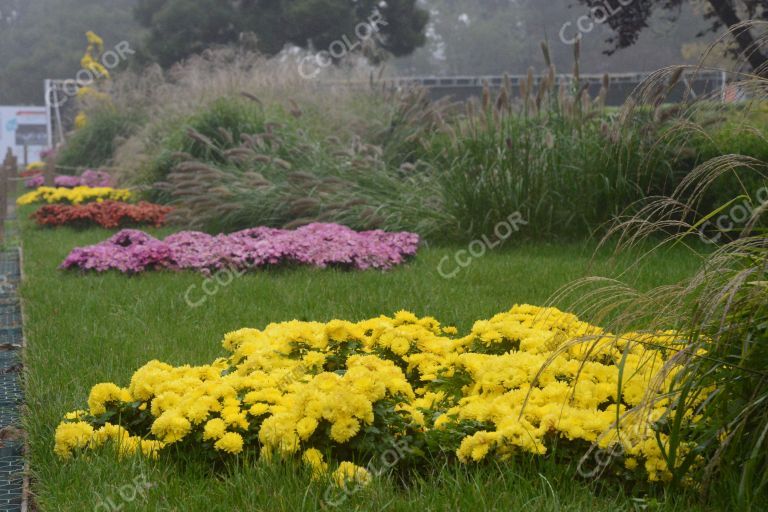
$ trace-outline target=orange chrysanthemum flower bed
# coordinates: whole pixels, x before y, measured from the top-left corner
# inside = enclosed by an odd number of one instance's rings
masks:
[[[134,204],[115,201],[104,201],[78,205],[55,204],[42,206],[31,216],[39,225],[48,226],[57,226],[68,225],[85,227],[95,225],[107,228],[115,228],[140,225],[162,226],[166,221],[167,216],[173,208],[145,202]]]

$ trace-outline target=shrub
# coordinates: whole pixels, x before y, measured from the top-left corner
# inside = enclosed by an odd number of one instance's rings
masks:
[[[57,154],[57,165],[69,169],[96,168],[109,165],[112,161],[121,138],[126,138],[136,131],[144,120],[143,114],[133,109],[102,105],[88,111],[88,123],[74,132]]]
[[[254,224],[290,228],[315,222],[336,222],[358,230],[379,229],[390,231],[413,231],[428,237],[440,229],[442,216],[436,184],[429,174],[390,169],[382,160],[379,147],[359,142],[347,144],[334,140],[321,144],[304,133],[272,122],[270,131],[242,136],[243,142],[236,147],[226,150],[211,146],[210,150],[219,154],[223,164],[192,160],[179,163],[168,177],[168,182],[159,184],[167,192],[176,208],[175,218],[183,223],[210,231],[242,229]]]
[[[221,162],[220,153],[211,148],[228,149],[239,144],[242,134],[248,134],[262,130],[264,123],[264,115],[260,107],[254,102],[243,98],[226,97],[217,99],[208,106],[187,119],[181,120],[173,130],[162,135],[162,139],[158,144],[159,149],[147,166],[142,169],[139,178],[140,182],[151,183],[166,181],[168,175],[179,160],[179,156],[190,158],[196,158],[209,162]],[[155,189],[148,195],[158,200],[169,200],[166,196]]]
[[[265,132],[267,120],[312,134],[317,144],[332,136],[346,141],[358,134],[379,133],[386,130],[391,115],[379,106],[381,102],[371,101],[370,91],[344,87],[318,88],[317,83],[301,78],[292,59],[266,59],[258,55],[229,49],[220,49],[190,58],[167,75],[158,74],[151,68],[142,76],[126,76],[117,81],[119,86],[112,96],[116,102],[127,103],[135,101],[135,89],[144,92],[140,101],[148,114],[148,122],[119,148],[115,156],[120,180],[137,184],[151,184],[161,179],[175,161],[172,157],[174,153],[196,146],[200,151],[192,151],[192,157],[205,159],[207,144],[198,145],[187,137],[189,127],[222,147],[240,143],[239,134]],[[219,127],[234,136],[233,142],[221,137]]]

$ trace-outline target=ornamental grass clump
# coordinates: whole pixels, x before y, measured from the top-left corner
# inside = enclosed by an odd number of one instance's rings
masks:
[[[606,73],[597,95],[591,95],[589,85],[579,75],[579,46],[577,42],[573,77],[569,79],[558,75],[551,61],[547,44],[542,44],[547,68],[541,77],[535,77],[532,68],[516,92],[508,77],[496,92],[486,83],[481,98],[468,101],[463,115],[442,127],[441,134],[429,140],[431,164],[440,171],[435,175],[441,186],[445,211],[451,216],[456,227],[451,232],[467,239],[489,233],[513,212],[519,212],[535,229],[525,234],[529,237],[544,239],[548,238],[589,236],[642,197],[665,192],[670,183],[675,183],[675,151],[657,143],[659,136],[675,124],[674,109],[661,105],[681,77],[670,79],[657,93],[658,109],[653,116],[641,112],[622,120],[604,105],[612,82]]]
[[[446,102],[430,103],[424,90],[390,91],[386,88],[331,87],[319,94],[311,83],[299,77],[290,63],[223,48],[193,57],[178,66],[172,77],[148,74],[127,81],[114,98],[129,109],[139,105],[152,115],[142,129],[122,143],[115,155],[114,169],[118,180],[144,190],[148,199],[175,207],[173,221],[190,229],[212,232],[230,232],[257,225],[289,229],[314,222],[342,224],[360,230],[412,231],[426,237],[445,229],[438,185],[418,162],[422,137],[432,131]],[[359,77],[367,82],[368,73]]]
[[[564,303],[584,317],[618,330],[641,324],[650,330],[663,326],[673,328],[678,343],[668,362],[659,368],[654,380],[669,382],[665,393],[653,387],[629,413],[643,415],[661,402],[669,408],[658,420],[658,431],[666,433],[669,441],[656,444],[661,457],[669,463],[673,484],[682,483],[695,471],[703,495],[730,492],[743,511],[765,500],[768,495],[768,296],[768,241],[765,216],[768,203],[753,204],[749,190],[714,212],[699,215],[698,206],[721,177],[743,173],[744,183],[756,178],[768,187],[768,163],[730,154],[708,163],[694,171],[675,192],[672,197],[655,199],[636,215],[618,220],[606,238],[618,236],[618,251],[628,251],[649,238],[654,239],[654,252],[672,244],[685,244],[701,258],[701,266],[692,278],[672,285],[646,290],[638,290],[615,280],[590,278],[571,284],[552,300]],[[703,228],[718,220],[726,227],[715,236]],[[738,226],[729,212],[746,212],[743,225]],[[690,411],[695,411],[696,421],[692,422]],[[659,241],[659,234],[667,235],[666,239]],[[648,253],[636,258],[642,262]],[[740,209],[730,209],[736,203]]]
[[[689,279],[674,285],[640,291],[616,281],[591,278],[574,283],[552,299],[617,332],[639,323],[651,330],[663,326],[676,329],[679,348],[653,378],[671,383],[664,395],[652,388],[633,411],[642,415],[661,401],[669,408],[659,420],[659,429],[668,436],[668,442],[657,443],[662,457],[669,463],[673,483],[683,482],[695,469],[703,496],[722,493],[730,497],[729,510],[763,510],[768,499],[768,235],[768,202],[764,193],[768,188],[768,161],[745,154],[725,154],[705,161],[687,174],[669,196],[651,198],[638,206],[636,214],[618,218],[603,241],[614,243],[618,239],[617,251],[629,251],[648,239],[655,241],[653,252],[670,245],[685,245],[702,260],[699,270]],[[743,120],[741,131],[762,135],[768,78],[741,72],[733,74],[733,85],[751,99],[740,104]],[[660,87],[670,76],[679,75],[682,66],[659,71],[639,89],[639,97]],[[712,200],[731,190],[735,191],[729,199],[713,205]],[[692,122],[688,130],[704,133],[702,126]],[[760,29],[768,28],[768,22],[755,22]],[[689,421],[693,409],[697,421]]]
[[[668,403],[658,400],[641,415],[626,413],[641,403],[650,388],[663,394],[674,375],[658,383],[654,378],[663,367],[674,364],[673,355],[681,340],[667,332],[613,335],[556,309],[519,305],[488,320],[477,321],[469,334],[459,338],[456,328],[443,326],[434,317],[419,318],[405,311],[356,322],[333,320],[327,323],[296,321],[271,324],[262,329],[245,328],[226,334],[222,343],[227,355],[203,366],[176,366],[153,360],[135,372],[126,387],[106,381],[91,388],[87,409],[69,412],[56,430],[54,451],[65,460],[108,445],[124,456],[173,457],[182,453],[199,454],[212,461],[250,452],[268,460],[292,458],[303,460],[317,477],[370,479],[365,467],[393,446],[400,447],[398,465],[422,470],[436,458],[468,464],[505,460],[524,454],[542,456],[553,450],[576,461],[592,442],[610,451],[620,446],[621,454],[609,462],[614,474],[652,481],[667,481],[672,475],[660,448],[669,438],[656,422],[666,414]],[[685,452],[693,447],[683,443],[678,447]],[[684,421],[694,422],[691,410]]]
[[[124,189],[116,189],[109,187],[99,187],[77,186],[73,188],[67,188],[41,187],[33,191],[20,196],[17,200],[17,204],[21,206],[38,203],[46,203],[50,204],[65,203],[76,205],[96,201],[112,200],[115,201],[128,201],[133,198],[133,194],[130,190]]]
[[[335,224],[311,224],[295,230],[284,230],[262,227],[214,236],[200,232],[184,231],[171,235],[160,241],[140,231],[123,230],[104,242],[93,246],[74,249],[62,264],[61,268],[100,271],[117,270],[127,273],[136,273],[154,269],[197,270],[206,273],[224,268],[246,270],[278,265],[295,264],[324,268],[329,266],[359,269],[387,269],[403,263],[417,252],[420,241],[419,236],[411,233],[389,233],[382,231],[357,232],[347,227]]]
[[[110,229],[129,226],[148,225],[159,227],[165,224],[167,215],[172,211],[171,207],[142,202],[133,204],[108,200],[84,205],[45,205],[39,208],[31,217],[41,226],[58,226],[69,225],[79,227],[87,227],[95,225]]]

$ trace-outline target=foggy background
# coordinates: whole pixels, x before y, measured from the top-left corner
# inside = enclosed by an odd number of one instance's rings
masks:
[[[419,4],[430,12],[426,44],[409,56],[390,60],[388,64],[389,74],[400,76],[432,76],[524,74],[530,65],[541,70],[544,66],[539,45],[542,40],[548,40],[554,62],[559,72],[571,72],[573,47],[562,42],[560,36],[564,23],[572,23],[566,34],[573,36],[578,18],[590,12],[586,7],[571,0],[424,0]],[[0,0],[0,104],[43,104],[43,78],[72,78],[78,69],[84,46],[84,31],[93,30],[103,37],[107,47],[124,40],[139,48],[146,32],[132,14],[138,0]],[[583,73],[650,71],[666,65],[696,61],[701,52],[715,36],[709,33],[697,38],[697,34],[711,26],[701,15],[699,4],[694,0],[673,13],[679,19],[672,21],[668,10],[654,16],[649,28],[643,31],[637,44],[610,55],[604,53],[612,47],[606,41],[612,31],[604,24],[583,35],[581,69]],[[130,64],[139,65],[141,59],[136,59]]]

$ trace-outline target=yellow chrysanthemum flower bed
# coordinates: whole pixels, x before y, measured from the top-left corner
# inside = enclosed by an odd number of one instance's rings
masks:
[[[39,187],[35,190],[20,196],[17,200],[17,205],[27,205],[42,202],[50,204],[59,203],[67,203],[75,205],[89,202],[110,200],[117,201],[128,201],[132,199],[133,195],[131,191],[126,189],[116,189],[109,187],[97,187],[79,186],[72,188]]]
[[[55,431],[55,452],[64,459],[111,443],[122,454],[138,453],[155,458],[175,447],[227,457],[250,449],[268,458],[298,457],[318,476],[326,475],[336,481],[368,482],[370,475],[364,466],[397,445],[397,463],[418,464],[425,453],[439,453],[467,464],[492,458],[507,459],[519,453],[546,454],[557,441],[557,451],[570,449],[577,459],[591,446],[613,451],[619,445],[621,455],[611,465],[618,474],[630,471],[650,480],[667,480],[671,476],[657,439],[666,443],[663,421],[668,401],[647,399],[650,385],[662,396],[676,372],[664,372],[666,379],[659,383],[657,376],[676,351],[677,342],[672,333],[611,335],[558,309],[519,305],[486,321],[477,321],[468,336],[456,337],[456,328],[441,326],[437,320],[404,312],[357,322],[334,320],[327,323],[293,321],[268,325],[265,329],[243,329],[227,334],[222,342],[229,355],[205,366],[174,366],[153,360],[134,373],[126,389],[110,382],[95,385],[88,399],[88,410],[69,413]]]

